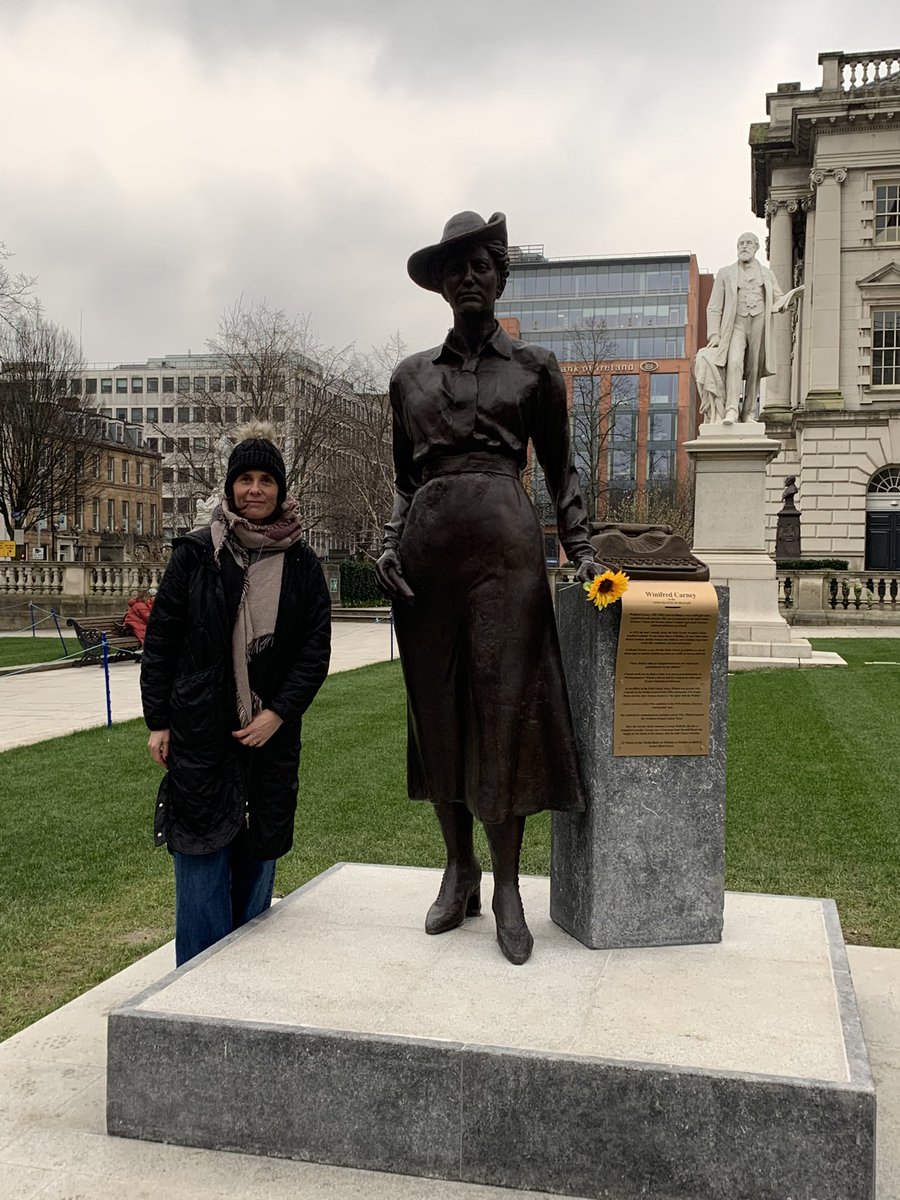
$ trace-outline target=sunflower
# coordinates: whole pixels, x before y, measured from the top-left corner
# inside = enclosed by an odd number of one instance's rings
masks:
[[[608,605],[617,602],[627,589],[629,584],[629,578],[622,570],[614,572],[608,569],[591,581],[583,584],[584,589],[587,593],[587,600],[599,609],[603,609]]]

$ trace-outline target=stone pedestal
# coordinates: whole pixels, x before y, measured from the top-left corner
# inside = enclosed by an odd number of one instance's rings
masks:
[[[775,549],[775,556],[776,564],[783,560],[798,559],[802,557],[801,536],[801,512],[795,508],[790,509],[784,508],[777,513]]]
[[[728,591],[718,586],[719,612],[711,675],[710,755],[706,756],[613,757],[613,684],[621,611],[618,604],[601,613],[586,603],[581,587],[561,589],[557,600],[560,639],[588,804],[585,814],[552,814],[551,918],[591,949],[719,942],[721,937],[724,889],[724,844],[728,631]]]
[[[834,902],[728,893],[722,944],[592,953],[550,922],[548,880],[524,876],[521,892],[536,946],[528,964],[514,968],[499,953],[490,914],[438,938],[426,936],[421,923],[440,882],[440,871],[347,865],[331,870],[109,1015],[106,1124],[114,1135],[601,1200],[788,1200],[871,1200],[874,1183],[875,1095]],[[256,1195],[264,1192],[270,1169],[260,1163]],[[416,1189],[398,1179],[394,1195],[412,1197]],[[484,902],[490,913],[492,879],[484,874]]]
[[[775,562],[766,551],[765,522],[766,465],[780,451],[780,443],[767,437],[763,422],[746,422],[730,425],[702,424],[697,438],[684,444],[695,465],[694,554],[709,566],[711,582],[729,586],[730,599],[729,668],[812,665],[813,653],[808,640],[795,637],[779,611]]]

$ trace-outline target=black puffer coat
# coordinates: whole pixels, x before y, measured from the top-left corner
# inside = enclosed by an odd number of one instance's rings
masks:
[[[299,542],[286,550],[273,646],[254,659],[250,684],[266,706],[282,717],[284,723],[262,748],[244,748],[231,734],[238,726],[232,660],[232,632],[240,597],[242,573],[230,553],[220,554],[220,567],[214,562],[210,529],[205,528],[176,539],[148,624],[140,674],[144,717],[150,730],[170,729],[169,767],[160,787],[156,812],[156,842],[174,851],[197,854],[215,851],[230,843],[244,825],[251,857],[278,858],[291,848],[297,796],[302,716],[327,675],[330,653],[330,597],[319,561],[307,543]]]

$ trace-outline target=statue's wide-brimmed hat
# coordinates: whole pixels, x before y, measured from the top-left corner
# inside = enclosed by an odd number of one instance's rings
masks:
[[[486,222],[477,212],[465,211],[454,215],[446,222],[440,241],[415,252],[410,257],[407,264],[408,274],[414,282],[425,289],[441,293],[441,265],[448,255],[487,242],[501,242],[504,246],[508,245],[506,218],[504,213],[495,211]]]

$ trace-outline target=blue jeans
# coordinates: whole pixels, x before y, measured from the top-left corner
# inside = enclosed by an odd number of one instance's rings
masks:
[[[177,852],[173,853],[176,897],[176,965],[181,965],[270,907],[275,875],[276,861],[254,859],[247,856],[243,837],[239,835],[230,845],[212,853],[194,855]]]

